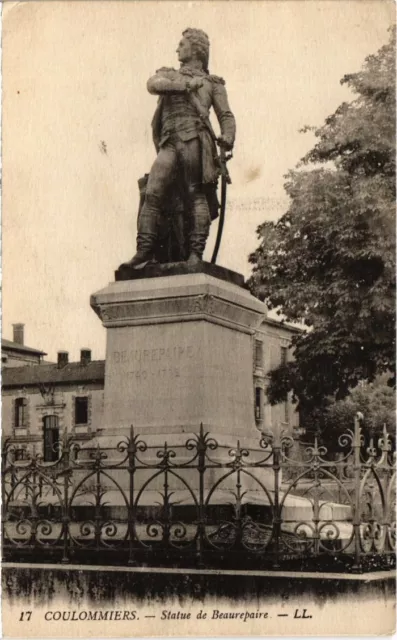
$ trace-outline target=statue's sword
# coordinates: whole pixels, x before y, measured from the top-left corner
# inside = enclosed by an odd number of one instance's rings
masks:
[[[226,163],[232,158],[232,153],[227,154],[224,146],[220,142],[220,152],[221,174],[221,192],[220,215],[218,224],[217,235],[212,257],[210,263],[215,264],[221,242],[225,218],[226,206],[227,185],[232,183],[229,174]]]

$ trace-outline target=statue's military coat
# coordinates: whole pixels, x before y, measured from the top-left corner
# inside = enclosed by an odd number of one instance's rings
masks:
[[[199,76],[203,81],[203,86],[194,92],[194,99],[188,92],[182,93],[162,93],[152,122],[153,140],[157,150],[167,143],[171,135],[175,135],[181,140],[186,142],[195,138],[200,137],[202,158],[202,181],[204,185],[216,184],[220,171],[220,167],[215,143],[205,122],[208,118],[211,106],[213,107],[220,125],[221,134],[233,144],[235,136],[235,120],[229,106],[224,79],[187,66],[183,66],[178,70],[167,68],[163,68],[157,71],[155,78],[162,77],[172,81],[182,79],[187,81],[191,78]],[[167,124],[172,121],[172,128]],[[176,114],[172,120],[172,113]],[[197,101],[199,105],[197,109]]]

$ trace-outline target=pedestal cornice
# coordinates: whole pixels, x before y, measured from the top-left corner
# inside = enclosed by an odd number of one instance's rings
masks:
[[[220,280],[204,273],[196,273],[137,280],[126,280],[112,283],[107,287],[91,296],[91,305],[106,327],[115,327],[182,322],[189,322],[201,320],[225,326],[247,333],[253,333],[266,315],[266,306],[252,296],[247,290],[232,283]]]

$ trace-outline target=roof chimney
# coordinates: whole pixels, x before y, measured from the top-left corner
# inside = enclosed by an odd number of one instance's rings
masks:
[[[80,352],[80,363],[83,365],[88,365],[91,361],[91,350],[86,348],[82,348]]]
[[[13,327],[13,341],[18,344],[23,345],[24,345],[24,324],[18,323],[12,325]]]
[[[61,368],[67,365],[68,363],[68,355],[69,355],[67,351],[58,351],[58,358],[57,360],[58,368]]]

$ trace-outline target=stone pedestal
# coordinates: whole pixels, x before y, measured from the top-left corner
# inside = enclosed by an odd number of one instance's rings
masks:
[[[255,426],[253,378],[253,335],[266,313],[266,307],[244,288],[235,283],[241,276],[215,266],[217,278],[211,275],[211,266],[204,262],[204,267],[191,274],[187,266],[178,268],[177,274],[116,281],[92,296],[91,304],[107,329],[107,340],[103,428],[107,431],[126,428],[133,424],[137,432],[144,435],[164,436],[197,432],[201,423],[212,434],[221,435],[233,444],[240,438],[258,440],[259,433]]]
[[[200,424],[218,444],[216,451],[209,451],[216,466],[230,464],[233,459],[228,452],[240,442],[241,448],[258,449],[261,435],[255,424],[254,405],[254,334],[266,314],[266,306],[252,296],[244,286],[241,275],[206,263],[191,268],[185,263],[175,265],[157,266],[144,271],[139,279],[139,270],[131,273],[131,279],[124,279],[125,274],[118,272],[119,279],[92,296],[91,305],[107,329],[107,341],[103,423],[94,440],[86,448],[100,447],[108,450],[108,460],[117,465],[122,457],[115,448],[124,435],[128,437],[131,423],[147,447],[144,464],[157,466],[160,461],[157,453],[165,444],[176,453],[172,463],[184,464],[193,457],[192,451],[185,447],[187,441],[200,432]],[[192,505],[192,495],[199,495],[199,472],[195,469],[178,469],[178,477],[171,474],[166,480],[178,505]],[[236,475],[229,476],[227,466],[212,468],[210,462],[204,478],[204,488],[207,493],[223,475],[227,475],[211,498],[211,504],[228,504],[233,501],[236,489]],[[163,491],[164,473],[155,474],[139,500],[139,504],[157,504]],[[242,473],[240,489],[247,492],[246,499],[253,504],[259,488],[254,478]],[[144,470],[135,477],[137,491],[147,479]],[[117,480],[122,487],[129,476],[121,472]],[[263,457],[263,451],[250,454],[250,462]],[[266,484],[268,470],[255,471]],[[117,492],[109,500],[115,504],[120,497]],[[260,491],[261,501],[267,504],[267,497]]]

